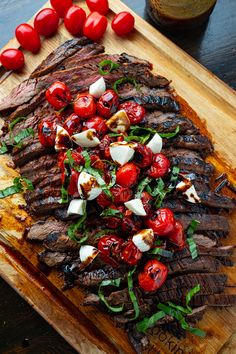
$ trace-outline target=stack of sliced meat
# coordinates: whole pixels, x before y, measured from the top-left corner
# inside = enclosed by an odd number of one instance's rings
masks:
[[[214,167],[203,159],[213,151],[212,145],[207,137],[202,135],[199,130],[188,117],[182,115],[180,105],[176,100],[168,80],[151,72],[152,65],[146,61],[125,54],[117,55],[104,54],[103,46],[91,42],[85,37],[69,40],[58,48],[32,73],[31,77],[12,91],[0,105],[0,112],[8,123],[20,116],[25,116],[24,120],[14,126],[12,133],[5,133],[2,140],[8,145],[13,137],[26,128],[34,128],[35,135],[25,139],[21,148],[13,148],[12,155],[15,166],[19,168],[21,175],[31,180],[35,188],[33,192],[27,192],[25,196],[30,213],[38,217],[44,216],[43,220],[37,221],[31,228],[27,237],[29,241],[42,243],[45,250],[39,254],[39,260],[49,267],[57,267],[64,275],[66,288],[77,285],[93,289],[84,301],[85,305],[100,305],[99,298],[96,294],[96,288],[102,280],[120,278],[124,280],[124,285],[120,291],[106,293],[106,299],[113,306],[124,304],[124,313],[115,316],[116,321],[129,330],[131,342],[140,350],[140,334],[136,333],[132,324],[133,307],[126,287],[127,268],[114,269],[97,260],[84,271],[80,270],[79,245],[67,236],[67,228],[73,221],[67,219],[66,210],[60,203],[61,195],[61,177],[56,155],[54,150],[43,147],[38,140],[37,126],[44,117],[55,117],[55,112],[45,99],[45,90],[56,81],[65,82],[72,92],[73,98],[79,92],[85,91],[99,78],[98,65],[104,58],[120,63],[119,68],[104,77],[108,88],[117,80],[124,76],[133,78],[140,84],[139,91],[130,84],[121,85],[119,93],[123,100],[133,100],[145,107],[147,112],[142,124],[155,129],[160,133],[171,133],[179,126],[180,133],[172,139],[165,139],[163,152],[168,156],[172,164],[179,167],[181,172],[188,173],[201,200],[199,204],[188,203],[180,194],[171,193],[163,202],[163,206],[170,208],[186,229],[194,218],[200,222],[194,237],[198,250],[198,258],[193,260],[187,248],[175,254],[173,258],[164,260],[170,270],[166,283],[154,294],[146,294],[136,287],[134,291],[138,299],[142,317],[149,316],[155,312],[157,302],[175,301],[181,304],[187,292],[197,284],[201,284],[201,292],[190,302],[195,311],[188,317],[191,324],[201,318],[207,306],[230,306],[236,304],[236,296],[227,285],[227,276],[221,272],[221,264],[231,266],[230,256],[233,254],[234,246],[221,246],[221,237],[227,235],[229,231],[227,213],[235,207],[235,200],[212,191],[211,185]],[[173,318],[168,316],[157,323],[177,335],[183,334]],[[103,227],[91,218],[92,230],[88,240],[91,245],[94,241],[93,236]]]

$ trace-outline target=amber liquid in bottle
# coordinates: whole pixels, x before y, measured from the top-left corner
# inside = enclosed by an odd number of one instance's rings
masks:
[[[217,0],[146,0],[146,10],[148,15],[154,23],[158,26],[165,28],[169,30],[180,30],[197,27],[207,21],[210,15],[213,10]]]

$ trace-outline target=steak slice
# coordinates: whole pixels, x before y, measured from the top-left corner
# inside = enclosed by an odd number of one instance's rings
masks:
[[[208,295],[210,296],[202,295],[198,295],[194,296],[191,300],[190,305],[196,307],[203,305],[203,304],[209,306],[218,307],[222,307],[235,306],[236,304],[236,294],[215,294],[213,295]]]
[[[225,196],[216,194],[216,193],[210,191],[208,192],[198,192],[198,194],[201,200],[201,204],[202,204],[209,207],[216,208],[234,209],[236,205],[236,200],[232,198]]]
[[[78,252],[80,246],[77,242],[72,240],[63,232],[57,231],[55,230],[48,234],[48,236],[44,239],[43,246],[47,249],[51,251],[58,252],[63,252],[68,253]]]
[[[50,215],[54,213],[55,209],[61,208],[62,206],[61,202],[60,204],[61,198],[61,197],[50,196],[42,199],[37,200],[31,203],[31,204],[29,207],[29,211],[36,216]],[[64,203],[63,206],[65,205]]]
[[[212,257],[206,256],[199,256],[198,258],[193,260],[192,258],[183,258],[179,260],[170,262],[168,264],[168,270],[169,268],[168,276],[174,276],[182,274],[201,273],[205,273],[209,272],[214,273],[218,272],[220,264],[221,264],[220,261]]]
[[[162,207],[171,209],[174,213],[206,213],[207,211],[205,207],[199,204],[191,203],[186,202],[184,199],[165,199],[162,204]],[[171,196],[172,198],[174,197],[172,196]]]
[[[225,216],[221,215],[217,215],[207,214],[207,215],[195,213],[196,214],[192,213],[187,215],[183,214],[175,214],[175,216],[182,224],[185,230],[187,229],[190,224],[192,220],[196,220],[200,222],[197,226],[197,230],[200,231],[214,230],[215,231],[223,231],[226,235],[229,231],[229,224],[228,220]]]
[[[121,270],[117,269],[112,269],[114,268],[106,266],[102,269],[97,269],[93,271],[81,273],[75,281],[76,284],[79,285],[86,287],[91,287],[99,285],[103,280],[108,280],[119,278],[123,278],[124,274]]]
[[[180,168],[181,172],[194,172],[200,175],[211,176],[213,175],[214,169],[213,165],[210,164],[204,161],[200,158],[196,158],[180,156],[176,156],[174,157],[170,157],[170,162],[171,160],[172,165],[177,166]]]
[[[197,234],[193,235],[194,240],[198,246],[201,246],[207,248],[212,248],[216,246],[217,244],[217,242],[206,236],[201,234]]]
[[[56,267],[58,267],[69,262],[75,258],[76,258],[76,255],[69,255],[66,253],[54,252],[48,251],[50,250],[46,250],[41,252],[38,254],[38,260],[42,263],[46,265],[51,268]]]
[[[52,232],[64,232],[68,229],[68,224],[64,222],[60,221],[57,220],[53,218],[48,218],[50,219],[42,220],[38,221],[32,225],[27,235],[27,240],[34,241],[44,241],[48,235]]]
[[[61,188],[56,187],[58,188],[46,187],[48,188],[37,188],[33,191],[27,192],[25,194],[25,199],[27,203],[27,204],[31,205],[34,202],[45,199],[51,197],[61,197]]]
[[[57,163],[57,154],[53,154],[49,155],[47,154],[42,156],[36,160],[31,160],[23,166],[20,169],[21,175],[31,180],[32,182],[33,178],[33,177],[37,177],[37,174],[41,172],[43,170],[47,171]]]
[[[21,151],[17,154],[12,156],[13,161],[15,165],[20,167],[26,163],[30,161],[46,154],[51,154],[55,153],[55,150],[53,149],[48,148],[44,147],[39,141],[35,143],[26,147]]]
[[[164,147],[169,147],[169,146],[177,148],[182,148],[186,149],[195,150],[199,152],[203,157],[205,157],[213,152],[213,146],[211,142],[208,137],[201,135],[193,135],[189,134],[187,135],[177,135],[179,136],[172,138],[174,139],[166,139],[164,143]]]

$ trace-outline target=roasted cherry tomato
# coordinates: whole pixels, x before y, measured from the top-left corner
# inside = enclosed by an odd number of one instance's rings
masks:
[[[57,13],[54,9],[48,8],[44,8],[46,9],[41,10],[36,16],[34,20],[34,27],[39,34],[47,37],[52,35],[57,31],[59,22],[59,17]]]
[[[97,134],[101,137],[105,135],[107,133],[108,129],[107,124],[106,126],[106,121],[102,118],[98,116],[95,116],[85,121],[84,125],[86,128],[87,129],[95,129]]]
[[[166,208],[160,208],[155,211],[152,215],[148,217],[147,223],[148,227],[152,228],[154,232],[155,233],[159,236],[164,236],[173,231],[175,222],[173,213],[170,209]]]
[[[106,208],[110,206],[112,203],[111,199],[103,192],[97,197],[97,199],[96,200],[99,206],[103,207],[101,208]]]
[[[105,165],[103,161],[102,161],[98,155],[92,152],[90,156],[91,163],[91,167],[92,167],[99,170],[104,171],[105,167]]]
[[[133,163],[128,163],[123,166],[119,168],[116,174],[116,182],[123,187],[131,187],[137,183],[138,178],[140,171],[140,169]]]
[[[178,221],[175,221],[174,225],[174,229],[167,235],[169,241],[174,244],[174,245],[178,247],[179,250],[182,250],[186,245],[186,243],[184,231],[182,224]]]
[[[67,106],[71,101],[71,96],[69,88],[63,83],[61,82],[55,82],[47,89],[46,94],[46,98],[49,103],[57,110],[59,110]]]
[[[101,157],[106,159],[109,160],[111,159],[109,145],[110,147],[110,145],[113,141],[111,137],[109,135],[105,135],[101,141],[99,145],[99,149]]]
[[[86,0],[86,3],[91,12],[97,11],[98,12],[102,15],[106,15],[108,13],[109,9],[109,7],[108,0]]]
[[[72,0],[50,0],[51,5],[56,11],[61,18],[63,18],[68,10],[72,5]]]
[[[97,108],[100,115],[106,118],[110,118],[117,110],[119,106],[119,96],[112,90],[107,90],[100,98],[97,104]]]
[[[141,218],[135,215],[132,215],[128,216],[124,216],[124,218],[122,220],[121,228],[124,233],[133,234],[139,231],[142,227],[142,222]]]
[[[67,189],[69,195],[76,197],[80,196],[79,195],[78,190],[78,184],[79,172],[73,169],[71,169],[71,172],[69,185]]]
[[[74,5],[69,8],[64,18],[64,23],[67,30],[73,35],[78,35],[83,33],[83,28],[86,18],[86,14],[84,10],[80,7]]]
[[[80,118],[74,113],[72,113],[65,121],[63,125],[63,128],[66,129],[69,134],[72,135],[80,132],[82,128],[82,123],[81,118]]]
[[[85,94],[78,94],[74,102],[74,112],[80,117],[87,119],[93,116],[96,112],[96,103],[93,96],[87,93],[83,93]]]
[[[148,215],[150,211],[151,211],[153,198],[148,192],[144,191],[145,192],[142,192],[141,196],[141,200],[143,204],[145,210]]]
[[[116,267],[119,265],[121,249],[124,242],[122,239],[114,235],[106,235],[99,239],[98,245],[98,249],[100,252],[100,256],[104,262]]]
[[[105,16],[102,15],[97,12],[92,12],[87,18],[84,25],[83,31],[85,36],[94,41],[96,41],[100,39],[104,34],[106,30],[108,22]]]
[[[135,20],[132,14],[128,12],[121,12],[115,16],[112,22],[111,26],[113,30],[117,35],[122,36],[129,34],[134,28]]]
[[[137,143],[137,147],[135,148],[135,152],[133,160],[134,160],[135,164],[141,168],[145,168],[151,165],[153,156],[152,150],[148,147],[139,143]]]
[[[131,125],[139,124],[143,119],[145,115],[145,109],[141,106],[138,104],[134,102],[129,102],[129,101],[120,105],[119,109],[124,110],[127,114],[129,118]]]
[[[151,292],[155,291],[161,287],[164,283],[167,277],[168,271],[167,267],[162,263],[155,259],[151,260],[149,260],[146,264],[143,270],[138,276],[139,285],[143,290],[147,292]]]
[[[120,226],[122,222],[122,218],[121,218],[118,216],[111,216],[107,217],[103,217],[103,219],[104,223],[107,228],[115,229],[119,227]],[[109,207],[109,208],[120,211],[123,215],[124,211],[124,208],[121,206],[116,206],[112,204]]]
[[[113,196],[113,202],[116,204],[122,204],[128,201],[133,198],[132,197],[133,193],[131,189],[123,187],[119,185],[116,185],[110,189],[111,192]]]
[[[153,155],[153,160],[151,166],[148,170],[147,173],[150,177],[154,178],[158,178],[162,177],[167,174],[170,166],[170,162],[168,158],[163,154],[159,153]]]
[[[46,147],[54,147],[55,143],[56,135],[56,128],[57,124],[56,124],[55,120],[49,119],[45,119],[41,121],[41,122],[38,126],[38,137],[41,144]]]
[[[15,33],[17,39],[20,44],[24,49],[33,52],[31,53],[36,53],[40,50],[41,44],[40,38],[38,33],[37,32],[33,27],[28,24],[21,24],[16,28]]]
[[[16,49],[7,49],[1,53],[0,57],[0,61],[4,68],[8,70],[17,70],[21,69],[24,65],[24,55],[20,50]]]
[[[128,264],[132,266],[132,265],[136,265],[138,262],[142,257],[142,253],[135,245],[132,241],[133,240],[129,240],[123,244],[121,256],[122,260]]]

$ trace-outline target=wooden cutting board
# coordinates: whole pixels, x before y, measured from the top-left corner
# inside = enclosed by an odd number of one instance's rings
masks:
[[[16,195],[0,201],[0,275],[23,297],[80,353],[105,353],[109,354],[118,353],[135,353],[129,344],[126,333],[115,327],[111,319],[106,315],[93,308],[84,308],[80,305],[83,298],[83,293],[79,288],[61,292],[62,281],[54,271],[47,276],[40,271],[37,259],[37,253],[41,247],[26,243],[23,236],[25,227],[32,222],[30,218],[18,205],[24,202],[21,196]],[[154,64],[154,71],[171,79],[178,94],[184,98],[197,113],[203,123],[203,129],[207,128],[212,137],[217,153],[211,160],[220,172],[227,168],[231,182],[235,182],[234,173],[236,165],[234,146],[236,135],[236,93],[171,42],[151,26],[135,14],[136,22],[136,31],[128,37],[121,39],[114,35],[109,27],[103,42],[107,52],[112,53],[126,52],[148,60]],[[232,354],[236,353],[235,338],[234,332],[236,327],[236,308],[227,309],[209,309],[198,326],[208,332],[207,337],[203,340],[190,335],[184,340],[180,341],[166,333],[155,329],[150,336],[150,348],[144,353],[173,353],[177,354],[186,353],[193,354],[197,353],[214,354],[219,352]],[[62,24],[57,35],[49,39],[44,40],[40,53],[36,55],[25,53],[26,59],[26,67],[21,74],[12,73],[4,76],[0,81],[0,99],[9,93],[15,86],[28,77],[31,71],[55,48],[71,37]],[[3,155],[0,159],[0,190],[10,185],[17,172],[12,170],[9,166],[9,157]],[[111,9],[109,16],[109,21],[116,12],[129,10],[121,1],[110,1]],[[232,230],[236,227],[235,214],[230,217],[232,233],[225,241],[225,244],[236,244],[236,237]],[[226,269],[229,279],[227,284],[235,286],[236,276],[235,267]],[[17,41],[13,38],[6,47],[18,47]],[[82,1],[73,1],[78,4],[88,10]],[[45,7],[49,6],[48,2]]]

